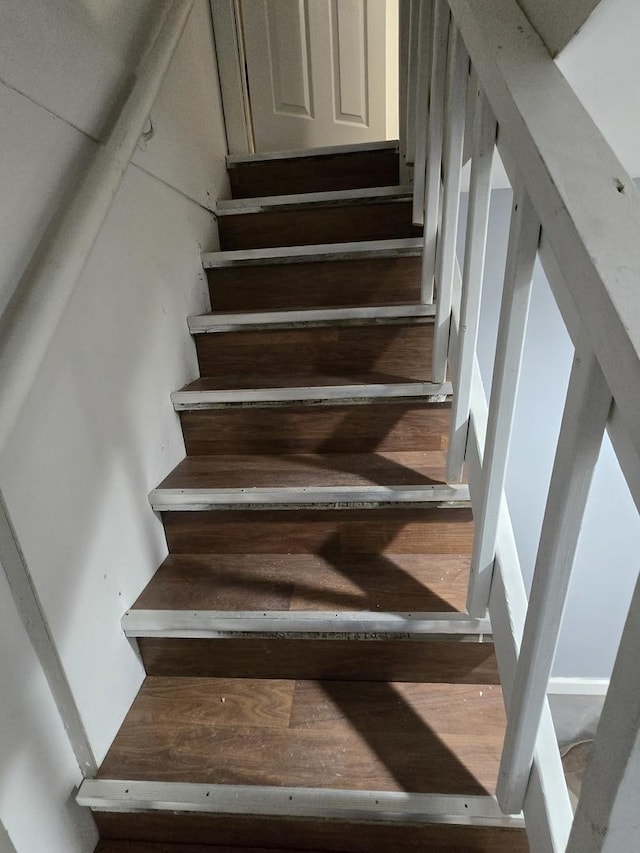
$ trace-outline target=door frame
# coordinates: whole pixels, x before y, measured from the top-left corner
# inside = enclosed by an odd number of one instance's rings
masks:
[[[239,0],[210,0],[213,29],[228,151],[230,155],[253,154],[255,150],[253,127],[246,69],[244,41],[242,34],[242,14]]]

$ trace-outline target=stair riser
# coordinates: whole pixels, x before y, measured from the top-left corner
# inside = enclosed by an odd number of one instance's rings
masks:
[[[207,270],[212,307],[217,311],[224,312],[279,309],[333,307],[356,305],[399,304],[420,301],[420,279],[421,259],[417,257],[404,257],[288,264],[278,264],[232,268],[219,268]]]
[[[206,553],[266,554],[317,553],[329,558],[333,554],[379,554],[384,553],[469,554],[473,544],[473,524],[470,509],[396,509],[361,510],[219,511],[189,512],[179,511],[162,513],[169,549],[173,553],[193,554]]]
[[[392,850],[400,850],[404,853],[495,853],[529,853],[525,831],[515,829],[430,825],[420,825],[352,823],[322,819],[259,818],[229,815],[219,816],[149,812],[127,813],[93,812],[102,839],[121,839],[171,843],[208,844],[214,837],[218,845],[266,847],[276,851],[298,850],[333,853],[388,853]]]
[[[337,640],[240,638],[204,639],[140,638],[138,642],[147,675],[210,677],[359,680],[366,681],[385,681],[390,680],[418,682],[492,684],[500,683],[492,643],[433,641]]]
[[[302,193],[384,186],[397,186],[399,182],[399,157],[395,149],[377,150],[320,157],[308,157],[290,160],[270,160],[259,162],[235,164],[229,171],[232,195],[236,198],[277,195],[285,191]]]
[[[312,207],[292,210],[274,210],[220,217],[217,223],[221,250],[232,250],[286,246],[293,246],[412,237],[420,236],[423,229],[412,225],[412,201],[396,201],[380,203],[355,203],[345,206]]]
[[[224,377],[247,374],[274,377],[285,383],[287,374],[305,373],[317,377],[365,374],[371,372],[389,375],[389,381],[429,380],[431,375],[431,362],[433,327],[432,323],[328,327],[274,331],[248,331],[217,334],[200,334],[195,337],[201,375],[208,377]]]
[[[450,404],[409,405],[402,403],[333,406],[283,406],[272,408],[231,407],[222,409],[181,412],[182,428],[188,455],[227,453],[358,452],[415,450],[444,450],[447,446],[450,416]]]

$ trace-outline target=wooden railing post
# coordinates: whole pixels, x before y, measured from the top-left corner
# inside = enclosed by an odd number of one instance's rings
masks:
[[[415,143],[413,178],[413,197],[412,220],[414,224],[420,225],[424,224],[425,202],[425,177],[427,126],[429,106],[430,77],[432,62],[432,53],[434,0],[421,0],[419,13],[418,58],[415,132],[416,136]]]
[[[522,808],[532,763],[538,726],[545,698],[585,507],[611,404],[611,396],[593,352],[577,352],[574,360],[549,490],[518,664],[508,712],[507,728],[497,790],[498,799],[504,811],[514,813]]]
[[[473,141],[462,284],[462,298],[458,336],[458,351],[453,386],[455,390],[452,405],[449,446],[447,460],[446,478],[448,482],[460,482],[462,478],[470,410],[470,399],[474,360],[477,343],[490,202],[492,166],[496,134],[496,122],[485,96],[478,84],[474,116]]]
[[[450,25],[446,85],[443,147],[444,183],[441,224],[437,245],[436,268],[437,295],[433,350],[432,381],[444,383],[446,376],[455,263],[460,194],[462,161],[464,142],[467,86],[469,63],[468,56],[453,20]]]
[[[477,617],[486,615],[494,560],[499,511],[503,495],[515,403],[526,330],[534,265],[539,241],[540,224],[526,191],[519,189],[515,195],[510,231],[490,402],[488,426],[482,473],[482,493],[476,522],[467,605],[470,614]]]
[[[433,303],[437,235],[440,218],[439,210],[441,175],[445,80],[448,34],[450,14],[447,0],[434,0],[434,14],[429,109],[427,132],[425,190],[425,217],[423,235],[423,249],[421,279],[422,303]]]

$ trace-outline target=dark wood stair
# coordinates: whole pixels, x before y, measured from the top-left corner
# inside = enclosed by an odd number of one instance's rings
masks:
[[[451,487],[444,481],[452,386],[430,383],[433,326],[427,310],[420,309],[420,243],[406,198],[376,200],[366,188],[398,186],[398,151],[386,145],[366,151],[230,163],[233,197],[247,199],[245,212],[220,211],[221,251],[204,255],[213,313],[190,319],[202,376],[172,396],[181,420],[188,455],[149,496],[164,525],[169,554],[123,619],[123,630],[138,646],[147,676],[97,775],[80,789],[79,802],[92,807],[101,834],[100,853],[302,853],[385,853],[396,848],[413,853],[525,853],[528,848],[521,818],[502,816],[493,797],[505,725],[503,704],[489,621],[471,619],[464,610],[474,526],[466,487]],[[364,189],[365,199],[278,201],[263,196]],[[364,318],[350,309],[368,306]]]

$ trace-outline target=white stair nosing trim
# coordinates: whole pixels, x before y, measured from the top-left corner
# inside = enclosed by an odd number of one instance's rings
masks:
[[[208,408],[221,405],[250,404],[314,403],[321,405],[346,404],[362,401],[376,402],[412,400],[427,402],[429,398],[452,396],[452,383],[439,384],[414,382],[410,383],[337,385],[317,386],[281,387],[250,389],[199,390],[172,392],[171,397],[175,411],[183,411]]]
[[[330,788],[312,788],[245,785],[222,785],[184,782],[150,782],[134,780],[84,779],[75,800],[81,805],[95,810],[123,813],[154,811],[164,811],[185,813],[267,815],[284,817],[341,819],[385,823],[409,822],[413,823],[500,827],[524,829],[522,816],[503,816],[494,797],[474,795],[470,796],[409,793],[404,792],[343,790]]]
[[[547,692],[548,695],[598,696],[606,696],[609,686],[609,678],[569,677],[551,677],[549,681]]]
[[[133,609],[126,612],[121,620],[124,633],[130,637],[155,637],[189,639],[222,638],[242,633],[249,636],[261,635],[298,635],[303,638],[309,635],[325,635],[337,639],[358,639],[358,634],[366,641],[403,636],[419,636],[425,639],[442,637],[450,640],[471,638],[476,642],[491,634],[490,619],[474,619],[463,613],[458,614],[361,611],[214,611]]]
[[[388,149],[399,151],[399,142],[395,140],[380,141],[359,143],[303,149],[249,154],[226,155],[226,167],[232,167],[240,164],[265,162],[277,160],[296,159],[302,159],[341,154],[346,154]]]
[[[250,265],[260,265],[349,260],[385,257],[416,257],[422,255],[423,237],[411,237],[383,240],[378,240],[282,247],[273,247],[261,249],[249,249],[203,253],[201,257],[203,268],[208,269]]]
[[[310,506],[317,509],[373,508],[383,505],[406,505],[419,506],[437,504],[465,504],[469,502],[469,491],[467,485],[453,485],[385,486],[374,485],[370,486],[328,486],[271,488],[263,487],[201,489],[195,488],[156,488],[150,494],[149,499],[153,509],[160,512],[177,511],[206,511],[240,507],[246,509],[272,509],[293,510]]]
[[[412,187],[404,185],[395,186],[367,187],[367,188],[266,196],[218,201],[215,208],[216,217],[223,217],[259,213],[270,210],[284,209],[288,210],[303,207],[345,206],[362,201],[371,204],[406,200],[412,198]]]
[[[193,316],[188,319],[189,330],[193,334],[203,334],[233,331],[247,327],[258,328],[302,326],[333,323],[376,322],[429,319],[435,317],[435,305],[411,304],[392,306],[362,306],[358,307],[283,311],[206,314]]]

